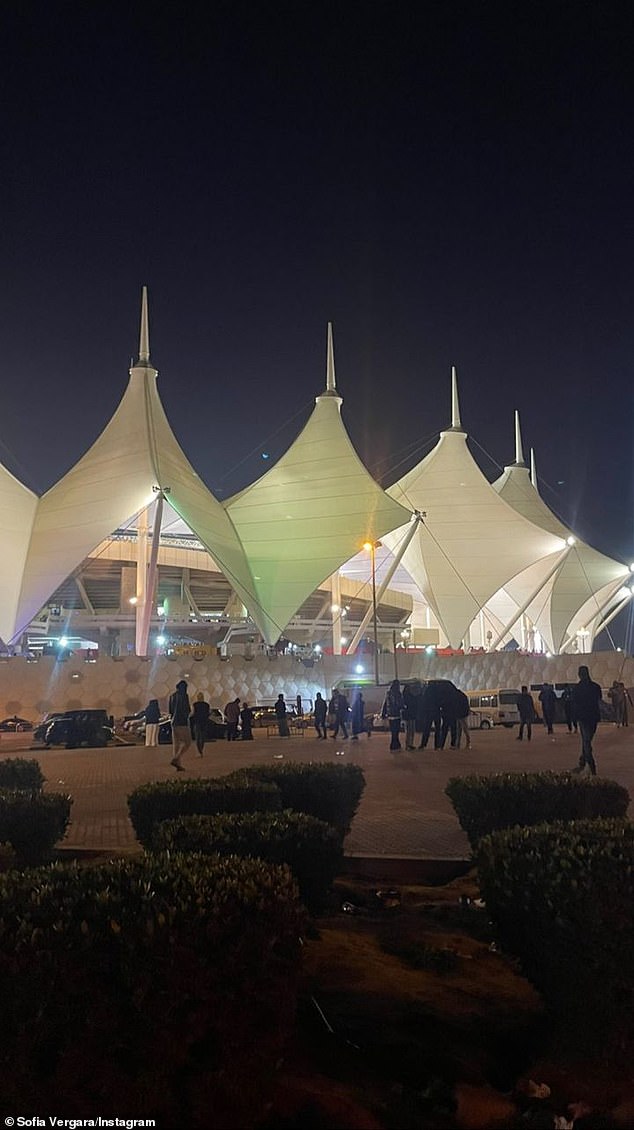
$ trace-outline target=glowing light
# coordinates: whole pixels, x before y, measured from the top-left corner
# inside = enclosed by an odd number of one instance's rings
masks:
[[[322,651],[321,646],[318,644],[317,643],[314,647],[314,652],[319,653]]]
[[[369,542],[364,542],[362,548],[367,551],[369,552],[374,548],[373,543]]]
[[[161,634],[156,637],[156,642],[159,647],[160,647],[164,646],[166,642],[166,638],[165,636]]]
[[[340,611],[340,606],[335,603],[331,605],[331,611],[332,613],[336,613]]]
[[[163,606],[159,606],[158,608],[157,606],[157,614],[160,618],[165,616],[165,609]]]
[[[133,596],[129,598],[129,603],[132,605],[136,605],[139,599],[135,596]]]
[[[59,641],[60,647],[64,647],[68,646],[68,642],[69,642],[68,638],[64,636],[62,636]]]
[[[430,655],[434,653],[435,649],[433,645],[430,645],[426,647],[426,654]]]
[[[355,670],[356,674],[363,674],[364,672],[364,667],[361,665],[356,665]]]
[[[348,641],[349,640],[345,637],[341,637],[340,644],[343,646],[347,645]]]
[[[576,543],[576,539],[572,536],[568,536],[567,540],[566,538],[566,543],[569,547],[574,545]]]

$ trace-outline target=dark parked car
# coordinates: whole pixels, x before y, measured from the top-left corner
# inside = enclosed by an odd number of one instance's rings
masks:
[[[14,716],[0,721],[0,731],[5,732],[10,732],[14,733],[19,732],[24,732],[33,730],[33,722]]]
[[[253,707],[253,723],[254,727],[274,726],[277,725],[277,716],[273,705]],[[299,722],[296,709],[295,704],[286,702],[286,719],[289,724]]]
[[[227,734],[227,724],[222,711],[216,708],[211,708],[207,729],[206,740],[225,739]],[[170,744],[172,740],[171,720],[167,719],[160,722],[159,729],[159,744]],[[190,718],[190,727],[193,735],[193,724]]]
[[[46,748],[56,745],[63,745],[69,748],[85,747],[83,748],[105,747],[115,736],[111,718],[105,710],[95,709],[66,711],[52,716],[39,726],[34,733],[35,738],[44,742]]]

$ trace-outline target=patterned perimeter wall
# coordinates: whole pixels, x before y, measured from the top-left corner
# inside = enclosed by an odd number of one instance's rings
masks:
[[[325,656],[310,667],[290,656],[245,658],[237,656],[224,660],[215,657],[193,662],[183,657],[143,660],[134,656],[119,659],[103,656],[91,664],[74,656],[60,663],[49,657],[31,663],[22,658],[0,659],[0,719],[14,714],[36,722],[48,711],[102,707],[117,718],[140,711],[150,698],[157,698],[166,709],[168,696],[179,679],[187,678],[191,698],[200,690],[212,705],[221,707],[237,696],[253,705],[274,701],[280,691],[292,703],[299,693],[307,705],[319,690],[326,697],[337,680],[354,678],[359,659]],[[445,657],[398,653],[398,673],[400,677],[449,678],[465,690],[501,686],[517,688],[523,683],[576,681],[578,664],[587,662],[593,678],[607,689],[615,678],[634,687],[634,660],[616,652],[600,652],[585,656],[566,655],[554,657],[528,656],[508,651],[487,654]],[[394,655],[381,655],[380,682],[389,682],[395,676]],[[372,665],[365,660],[366,678]]]

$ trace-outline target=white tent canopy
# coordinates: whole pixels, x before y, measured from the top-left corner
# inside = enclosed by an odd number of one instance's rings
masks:
[[[534,524],[565,539],[572,549],[562,560],[560,567],[526,609],[526,614],[535,625],[551,650],[557,653],[578,630],[586,630],[591,638],[601,619],[603,610],[620,589],[629,572],[626,566],[607,557],[575,537],[543,501],[536,487],[536,475],[531,476],[524,462],[519,415],[515,413],[516,459],[492,485],[500,497]],[[504,589],[522,607],[531,578],[525,575],[509,582]]]
[[[567,546],[563,538],[537,526],[507,504],[492,487],[470,454],[460,420],[456,380],[454,370],[452,393],[452,428],[441,433],[437,446],[415,467],[388,489],[389,494],[404,505],[424,512],[425,518],[403,559],[403,563],[437,616],[451,646],[458,648],[478,612],[497,591],[529,565],[538,562],[545,578]],[[383,539],[392,549],[401,535],[397,530]]]
[[[9,641],[13,635],[17,612],[23,572],[38,500],[37,496],[0,465],[0,528],[2,540],[2,551],[0,555],[0,640]]]
[[[64,477],[38,501],[24,572],[18,607],[8,639],[23,631],[53,591],[105,537],[150,505],[159,490],[167,492],[171,504],[217,560],[257,621],[260,614],[251,581],[249,566],[237,536],[223,508],[199,478],[176,441],[160,401],[156,385],[157,371],[150,364],[146,289],[143,291],[139,361],[130,371],[129,385],[112,419],[92,447]]]
[[[268,618],[265,639],[274,641],[306,598],[358,551],[363,541],[374,541],[411,518],[410,512],[394,501],[376,484],[355,452],[340,416],[342,400],[336,391],[332,329],[328,327],[326,391],[317,397],[314,410],[301,433],[280,461],[258,481],[226,503],[227,511],[238,533],[251,566],[258,599]]]

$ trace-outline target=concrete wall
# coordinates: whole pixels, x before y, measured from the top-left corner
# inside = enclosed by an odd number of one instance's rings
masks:
[[[37,721],[48,711],[100,706],[118,718],[142,709],[153,696],[166,708],[168,696],[178,680],[186,677],[191,697],[201,690],[212,705],[221,706],[236,696],[253,704],[274,700],[280,690],[291,703],[299,692],[304,700],[313,700],[318,690],[325,696],[340,678],[353,678],[360,659],[325,656],[311,668],[289,655],[270,659],[260,655],[249,661],[237,655],[225,661],[213,656],[197,662],[181,657],[144,660],[134,656],[118,659],[102,656],[92,664],[74,656],[61,663],[50,657],[31,663],[20,657],[0,660],[0,718],[13,714]],[[612,651],[585,656],[560,656],[549,659],[506,652],[483,655],[450,657],[429,657],[418,654],[398,654],[398,677],[448,678],[466,690],[499,686],[518,688],[523,683],[576,681],[579,662],[588,662],[593,678],[607,688],[616,677],[630,687],[634,686],[634,660]],[[394,678],[394,656],[381,655],[380,680],[385,683]],[[373,675],[373,664],[364,659],[365,677]]]

